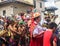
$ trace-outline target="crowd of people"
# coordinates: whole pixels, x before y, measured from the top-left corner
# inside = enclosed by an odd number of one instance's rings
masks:
[[[25,13],[21,13],[21,16],[16,17],[18,16],[6,17],[3,16],[2,18],[0,15],[0,46],[20,46],[18,45],[24,46],[28,46],[29,44],[29,28],[27,24],[27,20],[26,22],[23,16],[24,14]]]
[[[9,17],[3,16],[4,17],[0,16],[0,46],[57,46],[57,42],[58,40],[57,35],[59,34],[56,34],[58,28],[57,27],[58,25],[54,22],[50,22],[49,18],[47,19],[47,23],[43,23],[42,25],[40,24],[41,18],[41,14],[39,12],[35,12],[37,13],[32,14],[29,16],[28,16],[23,13],[22,13],[18,16],[16,16],[18,15]]]

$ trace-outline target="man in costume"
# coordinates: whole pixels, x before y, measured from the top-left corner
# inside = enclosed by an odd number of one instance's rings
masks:
[[[40,17],[40,12],[39,14],[38,12],[33,15],[33,20],[30,26],[31,26],[30,29],[30,35],[31,37],[30,42],[30,46],[43,46],[43,45],[42,42],[43,44],[42,40],[43,42],[42,36],[44,32],[43,30],[42,32],[42,28],[39,22],[40,22],[41,18]]]

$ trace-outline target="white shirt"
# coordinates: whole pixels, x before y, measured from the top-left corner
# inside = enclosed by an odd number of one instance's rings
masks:
[[[36,35],[34,34],[38,35],[41,31],[42,33],[43,28],[38,24],[35,28],[33,32],[33,35]]]

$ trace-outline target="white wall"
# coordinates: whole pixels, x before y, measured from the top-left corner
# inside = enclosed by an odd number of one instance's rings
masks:
[[[0,1],[1,3],[1,0]]]
[[[17,7],[12,9],[14,10],[13,11],[14,15],[18,14],[19,13],[23,13],[21,12],[26,13],[27,11],[31,6],[20,4],[14,4],[14,7]]]
[[[11,16],[12,13],[13,15],[13,8],[11,6],[13,5],[2,5],[4,6],[0,6],[0,15],[3,16],[3,10],[6,10],[6,16]]]
[[[29,2],[31,4],[33,4],[33,0],[23,0]]]
[[[7,1],[8,0],[3,0],[3,1]],[[0,0],[0,1],[1,3],[2,1]]]
[[[6,16],[16,15],[17,14],[22,12],[26,13],[27,11],[31,6],[21,4],[17,4],[13,3],[15,4],[11,3],[13,4],[7,4],[0,6],[0,15],[3,16],[3,10],[6,10]]]
[[[24,2],[28,4],[29,4],[33,5],[33,0],[18,0],[16,1]]]
[[[54,21],[58,24],[60,21],[60,1],[56,2],[55,4],[58,9],[59,10],[56,10],[55,14],[58,15],[59,15],[57,19]]]
[[[58,11],[57,9],[55,13],[60,16],[60,1],[56,2],[55,4],[58,9]]]
[[[43,1],[37,0],[36,1],[36,8],[41,11],[44,11],[45,6]],[[42,3],[42,8],[40,8],[40,3]]]

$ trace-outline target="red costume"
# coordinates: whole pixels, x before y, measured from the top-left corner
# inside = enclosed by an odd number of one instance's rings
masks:
[[[30,25],[30,30],[29,31],[30,31],[30,36],[31,36],[31,39],[30,39],[30,46],[43,46],[42,42],[43,43],[43,40],[42,37],[38,37],[38,35],[42,34],[40,32],[42,32],[42,30],[40,30],[41,29],[39,25],[38,28],[36,26],[39,24],[36,21],[34,21],[34,18],[39,17],[40,16],[40,13],[35,13],[35,14],[33,14],[33,16],[32,16],[33,19],[32,19],[31,25]],[[33,37],[34,35],[37,34],[37,37]],[[34,31],[36,31],[34,32]],[[39,29],[38,28],[39,28]],[[37,30],[36,30],[37,29]]]
[[[31,37],[30,42],[30,46],[43,46],[42,43],[43,43],[42,38],[42,37],[37,38],[36,36],[36,38],[32,38],[32,36],[35,26],[36,28],[37,23],[35,23],[34,20],[31,24],[30,31],[30,35]]]

